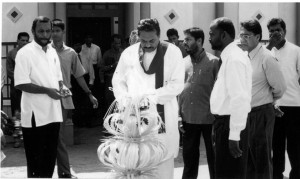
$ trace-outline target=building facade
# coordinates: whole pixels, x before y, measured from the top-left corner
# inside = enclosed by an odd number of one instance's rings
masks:
[[[167,40],[166,31],[170,28],[177,28],[181,41],[183,38],[183,31],[188,28],[193,27],[201,27],[205,33],[205,37],[204,48],[209,52],[214,53],[208,41],[209,26],[212,20],[218,17],[225,16],[233,20],[236,30],[236,34],[239,34],[239,22],[246,19],[255,18],[259,20],[263,29],[263,40],[268,40],[268,31],[266,26],[269,19],[276,17],[280,17],[285,20],[287,27],[287,33],[286,38],[291,42],[300,45],[300,3],[241,3],[237,2],[233,3],[226,3],[176,2],[160,3],[156,2],[152,3],[141,3],[137,2],[131,3],[63,3],[58,2],[54,3],[49,2],[45,3],[34,2],[32,3],[2,3],[2,53],[2,65],[5,69],[6,55],[8,51],[15,47],[18,33],[24,31],[30,33],[30,42],[32,39],[31,26],[34,18],[40,15],[48,17],[51,19],[58,18],[66,22],[67,28],[65,40],[67,45],[71,46],[77,42],[83,42],[84,34],[89,33],[93,35],[94,39],[94,43],[100,46],[103,52],[110,48],[110,36],[115,33],[120,33],[124,38],[128,37],[131,31],[136,28],[139,20],[145,18],[157,18],[160,24],[161,30],[161,40]],[[10,104],[9,95],[9,81],[6,81],[6,85],[3,91],[4,96],[2,100],[4,105],[4,110],[10,115],[9,108]]]

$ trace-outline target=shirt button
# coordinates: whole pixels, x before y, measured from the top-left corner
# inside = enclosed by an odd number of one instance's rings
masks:
[[[190,103],[193,104],[193,102]]]

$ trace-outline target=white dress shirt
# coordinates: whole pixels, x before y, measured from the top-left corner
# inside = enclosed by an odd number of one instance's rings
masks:
[[[87,47],[87,46],[88,45],[84,44],[83,43],[81,53],[81,57],[87,59],[92,62],[93,66],[94,65],[101,61],[102,56],[100,47],[94,44],[91,44],[91,47]]]
[[[250,61],[246,54],[233,42],[228,45],[224,49],[221,54],[222,65],[219,71],[218,76],[213,89],[210,100],[211,110],[212,113],[218,115],[230,115],[230,128],[229,139],[237,141],[240,140],[240,132],[246,127],[246,123],[248,115],[251,109],[251,99],[252,77],[252,69]]]
[[[184,63],[182,58],[182,54],[179,48],[170,43],[164,57],[164,86],[155,90],[155,74],[151,74],[149,75],[145,73],[139,61],[139,49],[140,43],[137,43],[124,50],[121,56],[112,80],[113,91],[117,100],[121,100],[125,96],[141,96],[145,94],[152,94],[157,101],[158,104],[164,105],[165,115],[165,121],[166,133],[159,135],[160,140],[161,139],[168,151],[167,158],[176,157],[178,153],[179,145],[178,116],[178,105],[176,96],[183,90],[184,84]],[[153,52],[146,55],[146,66],[149,66],[154,57]]]
[[[300,75],[300,47],[297,46],[287,41],[286,42],[283,47],[282,46],[279,50],[274,47],[271,51],[272,53],[279,62],[284,77],[286,82],[287,88],[286,92],[283,95],[276,103],[280,106],[300,106],[300,85],[298,79],[299,81]]]
[[[286,89],[286,83],[282,73],[280,69],[278,61],[272,56],[271,52],[260,44],[258,44],[249,54],[253,72],[252,75],[252,95],[251,108],[255,107],[270,103],[272,103],[282,97]]]
[[[48,44],[46,52],[42,50],[42,47],[33,40],[32,42],[28,44],[18,51],[16,58],[15,74],[14,75],[15,82],[15,86],[22,84],[29,84],[31,83],[40,86],[50,88],[54,88],[59,90],[59,81],[63,81],[62,74],[60,65],[60,61],[55,49],[49,44]],[[33,112],[35,117],[36,126],[42,126],[50,123],[57,122],[62,122],[62,117],[61,104],[60,100],[55,100],[51,98],[46,94],[35,94],[22,91],[21,108],[21,119],[22,127],[26,127],[28,128],[32,127],[31,120]]]

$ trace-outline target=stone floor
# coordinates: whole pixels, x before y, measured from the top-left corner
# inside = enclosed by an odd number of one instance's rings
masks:
[[[74,141],[75,145],[68,146],[70,161],[72,168],[72,172],[79,178],[95,178],[102,179],[109,178],[109,169],[103,165],[102,165],[97,156],[96,151],[101,142],[103,134],[103,129],[100,125],[92,128],[80,128],[74,127],[74,134],[75,136]],[[25,155],[23,147],[19,148],[13,148],[13,143],[8,143],[5,147],[3,151],[5,153],[6,157],[1,164],[1,173],[0,178],[26,178],[26,162]],[[200,157],[199,174],[198,179],[209,179],[208,167],[207,166],[205,150],[204,142],[201,141],[200,151],[201,155]],[[183,168],[182,151],[181,149],[179,154],[175,161],[174,179],[180,179],[182,174]],[[286,160],[287,167],[284,175],[287,176],[290,170],[290,167],[288,159]],[[57,178],[56,170],[52,178]]]
[[[101,142],[103,134],[103,128],[100,126],[90,128],[74,128],[74,132],[75,136],[74,141],[74,145],[68,147],[70,162],[72,166],[72,172],[79,178],[96,178],[100,179],[109,178],[109,169],[103,165],[102,165],[97,156],[96,151]],[[1,164],[1,174],[0,178],[26,178],[26,162],[24,149],[23,147],[17,148],[13,148],[13,144],[9,140],[3,151],[5,153],[6,157]],[[204,148],[204,144],[202,141],[201,149],[201,153],[199,169],[199,178],[209,178],[208,168],[206,162],[206,156]],[[175,160],[175,169],[174,173],[175,179],[181,178],[183,167],[183,163],[181,149],[178,156]],[[52,178],[57,178],[56,170]]]

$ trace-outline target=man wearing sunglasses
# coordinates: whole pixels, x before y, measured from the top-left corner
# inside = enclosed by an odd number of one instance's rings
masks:
[[[240,35],[240,42],[239,46],[248,53],[252,67],[252,95],[249,128],[249,141],[250,147],[249,154],[248,171],[247,176],[253,179],[257,178],[272,179],[273,170],[271,156],[273,132],[275,120],[275,114],[273,104],[280,98],[281,98],[286,89],[285,81],[277,60],[271,55],[271,52],[260,44],[262,37],[262,30],[261,26],[257,20],[249,20],[241,22]]]

